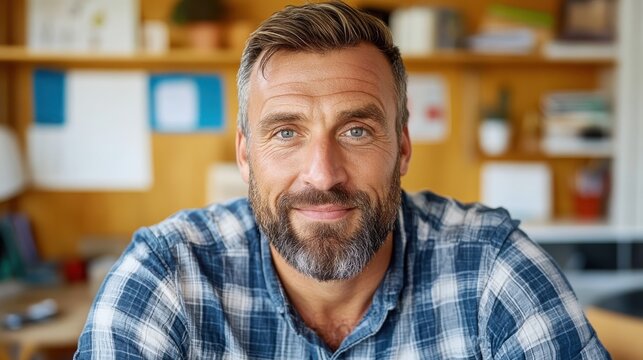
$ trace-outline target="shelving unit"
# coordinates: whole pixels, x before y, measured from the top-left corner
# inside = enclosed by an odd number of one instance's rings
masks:
[[[234,124],[237,104],[234,80],[240,57],[239,49],[208,52],[172,50],[164,54],[137,53],[117,55],[53,53],[33,52],[20,45],[25,43],[23,0],[8,5],[13,24],[9,29],[9,45],[0,45],[0,81],[7,90],[0,100],[8,104],[10,121],[23,138],[32,121],[31,98],[31,72],[38,67],[52,67],[60,69],[88,68],[101,70],[136,69],[147,71],[209,71],[221,74],[226,85],[226,101],[228,124],[225,132],[220,134],[153,134],[152,139],[155,184],[150,191],[143,193],[91,193],[69,192],[60,193],[31,189],[16,201],[16,208],[34,217],[36,236],[40,239],[45,258],[55,258],[73,254],[82,236],[88,234],[127,236],[137,227],[158,221],[180,208],[200,206],[205,190],[204,181],[206,169],[212,162],[234,162]],[[567,181],[576,169],[592,161],[609,160],[618,175],[615,184],[625,181],[622,173],[628,158],[619,143],[613,150],[596,153],[546,154],[541,151],[524,152],[514,148],[510,153],[500,156],[485,156],[476,149],[476,130],[482,108],[492,101],[500,86],[507,83],[515,90],[512,111],[518,123],[527,112],[537,111],[539,97],[545,92],[556,90],[594,89],[599,85],[602,70],[621,70],[623,53],[613,58],[605,55],[576,58],[548,58],[539,54],[525,55],[482,54],[467,51],[437,52],[427,56],[406,56],[404,60],[409,73],[434,73],[444,77],[449,86],[451,128],[448,139],[440,143],[414,145],[411,170],[402,180],[403,187],[410,191],[428,189],[466,201],[476,201],[479,196],[479,168],[484,161],[536,161],[549,163],[554,168],[555,210],[556,218],[567,218],[572,210]],[[574,243],[593,242],[591,235],[620,236],[610,218],[599,224],[550,224],[526,227],[528,233],[543,243],[566,241]],[[475,25],[485,7],[493,1],[450,0],[449,4],[464,12],[467,21]],[[171,2],[143,0],[141,4],[143,19],[158,19]],[[282,5],[275,2],[253,5],[252,13],[253,21],[264,18]],[[520,3],[528,7],[553,12],[560,0],[533,0]],[[611,207],[623,213],[633,206],[622,204],[630,200],[619,188],[613,196],[617,199]],[[636,103],[636,91],[627,89],[628,103]],[[411,2],[383,1],[386,5],[401,6]],[[556,240],[555,235],[564,235],[564,239]],[[624,0],[631,8],[633,0]]]

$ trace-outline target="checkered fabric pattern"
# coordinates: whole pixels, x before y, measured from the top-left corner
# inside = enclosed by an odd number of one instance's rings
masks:
[[[466,205],[427,192],[414,195],[404,194],[394,235],[394,252],[390,267],[374,296],[371,306],[361,321],[335,352],[331,351],[316,334],[305,325],[287,299],[273,267],[267,239],[259,231],[247,200],[243,199],[202,209],[181,212],[158,225],[138,231],[129,247],[107,277],[97,296],[80,339],[75,359],[437,359],[609,359],[608,355],[582,311],[567,281],[549,256],[526,236],[503,209],[489,209],[477,204]]]

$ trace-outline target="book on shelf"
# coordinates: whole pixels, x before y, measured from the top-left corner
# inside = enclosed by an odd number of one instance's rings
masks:
[[[558,92],[546,94],[541,100],[542,120],[542,140],[541,145],[543,152],[550,155],[604,157],[612,154],[612,120],[611,107],[605,94],[593,91],[577,92]]]
[[[543,56],[550,59],[558,59],[581,60],[585,59],[606,60],[615,60],[617,53],[617,48],[615,44],[610,42],[569,41],[564,41],[558,40],[545,43],[542,49]]]
[[[470,49],[475,52],[486,53],[528,54],[532,52],[537,44],[534,32],[528,29],[512,29],[508,30],[502,30],[490,31],[469,37],[468,44]]]

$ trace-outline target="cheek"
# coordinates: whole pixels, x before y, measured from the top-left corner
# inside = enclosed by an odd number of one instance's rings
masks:
[[[289,171],[294,168],[295,165],[302,160],[301,157],[302,153],[301,146],[297,146],[294,144],[281,144],[275,141],[266,140],[255,143],[251,146],[251,152],[258,168],[260,167],[268,171]]]
[[[391,176],[395,170],[397,162],[397,154],[390,152],[381,152],[383,151],[362,153],[354,151],[346,154],[346,168],[352,175],[352,181],[371,184],[375,187],[384,185],[389,183]]]
[[[298,163],[291,158],[274,156],[274,153],[267,153],[255,152],[249,163],[251,171],[251,175],[257,188],[264,200],[269,202],[271,207],[273,207],[277,197],[284,192],[288,191],[290,185],[296,177],[296,164]]]
[[[351,160],[354,169],[351,173],[351,177],[353,182],[353,187],[367,192],[372,201],[378,203],[384,201],[390,197],[391,185],[395,182],[393,177],[398,171],[399,163],[397,158],[398,156],[397,152],[386,151],[368,156],[363,156],[355,157]]]

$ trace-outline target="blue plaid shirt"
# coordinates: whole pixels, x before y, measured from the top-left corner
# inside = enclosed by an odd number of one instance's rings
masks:
[[[430,193],[404,194],[394,236],[394,253],[387,274],[377,290],[367,313],[334,353],[307,327],[288,301],[273,267],[267,239],[260,232],[246,199],[202,209],[182,212],[158,225],[137,231],[131,244],[106,279],[97,296],[80,339],[75,359],[141,359],[344,359],[605,359],[610,358],[583,313],[568,283],[552,260],[520,230],[504,209],[487,209],[479,205],[463,205]]]

